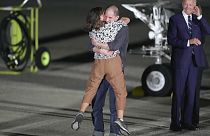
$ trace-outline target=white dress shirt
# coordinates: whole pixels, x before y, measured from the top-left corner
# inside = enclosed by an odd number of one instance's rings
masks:
[[[188,23],[188,17],[189,15],[192,20],[192,14],[188,15],[183,11],[182,12],[182,13],[187,25],[189,28]],[[202,15],[201,15],[196,18],[199,20],[202,18]],[[190,45],[189,41],[188,39],[187,47],[191,46]]]

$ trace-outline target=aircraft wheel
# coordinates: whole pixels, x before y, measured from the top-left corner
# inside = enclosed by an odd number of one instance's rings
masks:
[[[169,67],[163,64],[156,64],[149,66],[143,73],[141,81],[142,83],[142,87],[147,95],[154,96],[164,96],[168,95],[171,90],[172,86],[172,79],[171,72]]]

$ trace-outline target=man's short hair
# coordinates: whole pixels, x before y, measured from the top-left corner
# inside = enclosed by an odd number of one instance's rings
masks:
[[[115,5],[110,5],[108,6],[107,6],[106,10],[113,10],[115,16],[119,16],[119,10],[117,6]]]

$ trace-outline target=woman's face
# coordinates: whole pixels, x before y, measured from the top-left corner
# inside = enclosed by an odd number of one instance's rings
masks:
[[[104,11],[100,16],[100,21],[106,21],[106,17],[104,13]]]

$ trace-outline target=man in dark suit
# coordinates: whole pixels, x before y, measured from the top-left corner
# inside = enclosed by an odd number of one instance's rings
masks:
[[[201,14],[201,10],[196,4],[196,0],[183,0],[182,3],[183,11],[171,17],[169,23],[168,32],[167,39],[168,37],[168,42],[172,47],[172,51],[171,62],[173,73],[173,92],[171,114],[171,119],[170,130],[177,131],[181,131],[182,129],[195,130],[196,128],[192,123],[192,116],[196,89],[197,83],[201,84],[198,80],[200,72],[200,69],[207,67],[207,63],[204,52],[202,39],[205,34],[210,34],[210,27],[207,22]]]

